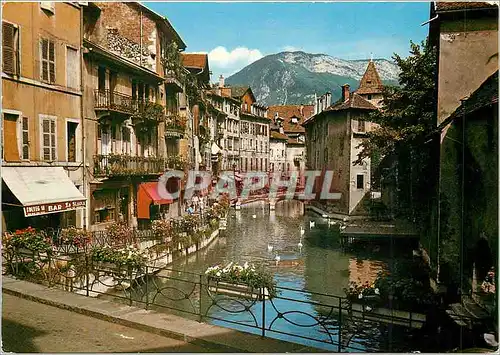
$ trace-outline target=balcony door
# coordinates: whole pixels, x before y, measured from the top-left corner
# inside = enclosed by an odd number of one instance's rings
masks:
[[[111,140],[110,127],[108,126],[102,126],[101,129],[101,153],[102,155],[106,155],[110,154],[111,150]]]

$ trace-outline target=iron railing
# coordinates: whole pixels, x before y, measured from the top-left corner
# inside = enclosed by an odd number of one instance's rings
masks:
[[[7,272],[15,276],[88,296],[98,296],[160,312],[166,311],[200,321],[209,321],[214,324],[278,339],[295,342],[325,350],[342,352],[361,351],[412,351],[407,339],[394,339],[391,335],[396,326],[408,329],[421,327],[426,318],[409,312],[404,317],[388,309],[385,313],[370,309],[368,304],[355,304],[346,298],[286,287],[277,287],[277,296],[268,298],[264,289],[252,289],[247,286],[226,284],[200,274],[148,265],[136,269],[115,266],[93,260],[89,251],[75,249],[70,252],[63,250],[47,253],[19,251],[3,252]]]
[[[138,175],[158,174],[164,172],[165,164],[163,158],[120,155],[94,155],[94,176],[115,176]]]
[[[179,116],[180,115],[173,114],[169,114],[165,116],[165,135],[175,137],[181,137],[184,135],[186,127],[186,120]]]
[[[164,109],[162,105],[148,100],[133,98],[132,96],[115,91],[108,90],[96,89],[94,92],[94,108],[114,111],[132,115],[142,114],[147,114],[149,119],[157,121],[165,119],[163,113]]]

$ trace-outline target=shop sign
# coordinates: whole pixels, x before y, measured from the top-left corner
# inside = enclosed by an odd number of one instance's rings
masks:
[[[29,206],[24,206],[24,213],[25,217],[28,217],[53,213],[63,212],[65,211],[74,210],[78,208],[85,208],[86,204],[86,200],[81,200],[77,201],[61,202],[45,204],[40,204]]]

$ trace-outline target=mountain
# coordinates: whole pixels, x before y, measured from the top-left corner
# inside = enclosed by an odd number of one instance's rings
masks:
[[[315,92],[319,97],[329,90],[332,94],[332,99],[337,100],[341,94],[341,85],[348,83],[352,90],[357,88],[368,64],[368,60],[345,60],[322,54],[310,54],[298,51],[296,52],[283,52],[266,56],[251,64],[229,77],[225,81],[227,85],[249,85],[260,103],[268,105],[297,104],[313,104]],[[377,70],[384,84],[397,85],[399,72],[396,64],[386,59],[374,59]]]

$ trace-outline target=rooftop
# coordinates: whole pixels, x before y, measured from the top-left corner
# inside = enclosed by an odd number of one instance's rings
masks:
[[[376,94],[381,93],[383,89],[383,85],[374,63],[373,61],[370,61],[364,74],[360,82],[360,84],[355,93],[362,94]]]

